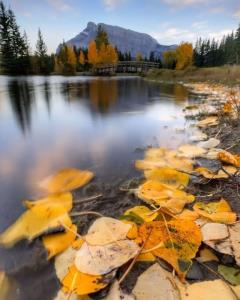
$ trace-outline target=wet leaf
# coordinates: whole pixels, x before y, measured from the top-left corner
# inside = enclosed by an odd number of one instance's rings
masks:
[[[225,239],[229,237],[229,233],[228,228],[225,224],[215,223],[206,223],[201,227],[202,237],[203,241],[222,240]]]
[[[198,143],[198,146],[203,148],[206,149],[211,149],[216,147],[220,144],[220,140],[219,140],[215,138],[210,138],[209,140],[202,142]]]
[[[240,155],[234,155],[227,151],[223,150],[220,153],[219,151],[218,157],[221,161],[235,166],[236,167],[240,167]]]
[[[161,167],[163,168],[158,168],[150,170],[145,170],[144,174],[146,178],[146,179],[156,181],[173,186],[177,188],[181,188],[187,186],[189,182],[190,177],[188,174],[177,171],[174,169],[167,167]]]
[[[133,290],[133,294],[135,295],[138,300],[155,300],[159,299],[174,300],[181,300],[177,289],[174,284],[174,280],[172,274],[167,272],[157,264],[154,264],[140,275],[137,280],[137,282]]]
[[[214,126],[218,125],[218,118],[214,116],[210,116],[212,117],[208,117],[202,120],[197,123],[197,126],[202,128],[210,126]]]
[[[218,267],[218,271],[222,277],[223,276],[230,284],[235,285],[240,285],[240,270],[239,268],[235,268],[222,265],[219,265]]]
[[[117,268],[121,266],[134,257],[135,257],[139,250],[137,244],[132,241],[128,240],[123,240],[102,246],[92,246],[85,243],[82,246],[77,252],[75,262],[77,269],[81,272],[92,275],[101,275],[106,274]]]
[[[219,261],[217,257],[210,249],[206,248],[204,248],[204,249],[200,251],[200,255],[197,259],[197,261],[204,263],[205,262],[213,261],[217,261],[217,262]]]
[[[149,180],[139,187],[137,194],[138,197],[143,200],[150,204],[153,204],[157,206],[160,206],[169,210],[173,213],[178,214],[176,213],[181,213],[185,205],[185,204],[193,202],[195,198],[193,195],[188,194],[183,191],[176,189],[171,186],[167,185],[154,181]]]
[[[135,207],[128,209],[124,214],[124,215],[128,215],[133,213],[133,214],[138,216],[139,217],[144,221],[146,222],[150,222],[157,218],[158,217],[158,213],[155,212],[155,213],[147,207],[145,206],[135,206]]]
[[[194,131],[194,135],[190,137],[190,141],[195,142],[206,140],[208,138],[207,134],[203,133],[203,132],[199,130],[195,132]]]
[[[85,241],[90,245],[104,245],[119,241],[125,239],[128,233],[131,228],[131,225],[125,223],[113,218],[107,217],[101,217],[103,218],[98,218],[91,226],[88,231],[87,235],[85,237]]]
[[[218,279],[216,280],[199,282],[188,285],[184,285],[178,282],[178,287],[180,291],[181,295],[181,300],[218,300],[222,299],[227,300],[236,300],[235,296],[231,290],[222,280]]]
[[[6,247],[10,247],[22,239],[26,239],[31,240],[37,237],[42,235],[48,231],[60,228],[64,225],[70,227],[72,223],[70,218],[66,211],[66,207],[59,205],[51,206],[42,204],[44,205],[35,206],[25,212],[17,219],[15,223],[5,230],[0,236],[0,244]]]
[[[229,178],[229,174],[231,175],[236,173],[237,169],[235,167],[229,166],[224,166],[223,168],[226,172],[222,171],[224,170],[220,170],[216,173],[215,173],[208,169],[203,167],[198,167],[200,168],[195,169],[195,172],[199,173],[205,177],[205,178],[210,179],[224,179]]]
[[[47,178],[40,183],[40,186],[45,189],[50,193],[66,192],[69,191],[79,188],[85,185],[92,179],[94,175],[91,171],[67,168],[59,171],[54,175],[50,177]]]
[[[189,220],[193,221],[199,218],[199,214],[197,212],[187,209],[185,209],[179,214],[175,216],[180,219]]]
[[[67,274],[62,281],[63,289],[63,291],[68,293],[73,292],[81,296],[81,295],[85,295],[96,292],[102,289],[107,286],[109,282],[105,281],[103,276],[94,276],[87,274],[81,273],[73,264],[69,269]]]
[[[200,156],[207,159],[216,160],[218,159],[218,155],[220,151],[221,153],[222,149],[219,149],[213,148],[211,149],[206,153]]]
[[[194,158],[202,155],[206,153],[207,152],[206,149],[204,149],[195,145],[185,144],[187,145],[183,145],[178,148],[179,154],[187,158]]]
[[[31,208],[42,205],[43,206],[53,207],[56,206],[60,205],[64,207],[65,207],[67,212],[71,210],[72,208],[73,203],[72,198],[72,194],[70,193],[58,193],[50,195],[49,195],[46,197],[33,201],[26,200],[24,201],[23,202],[26,207],[30,209]]]
[[[70,228],[70,230],[65,231],[67,232],[61,233],[53,234],[45,236],[42,239],[44,246],[46,249],[48,253],[48,259],[52,259],[51,258],[67,249],[73,242],[75,240],[77,231],[77,227],[74,225],[73,224]]]
[[[146,241],[143,252],[149,251],[155,255],[163,259],[173,266],[181,278],[183,278],[189,269],[191,265],[191,259],[195,257],[202,240],[201,233],[199,228],[194,222],[186,220],[174,220],[169,222],[155,221],[147,223],[140,226],[139,231],[139,235],[143,241]]]
[[[236,213],[232,212],[231,208],[227,202],[226,200],[222,199],[220,201],[216,202],[212,202],[207,204],[203,202],[197,202],[193,207],[194,210],[201,216],[211,220],[211,221],[219,223],[223,223],[230,224],[236,221],[236,217],[237,219]]]

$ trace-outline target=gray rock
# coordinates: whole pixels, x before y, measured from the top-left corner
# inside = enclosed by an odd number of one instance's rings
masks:
[[[117,26],[108,25],[103,23],[96,24],[92,22],[89,22],[86,28],[76,36],[65,43],[71,46],[75,46],[78,48],[87,48],[90,41],[95,39],[97,31],[98,26],[101,25],[104,30],[108,33],[110,43],[117,47],[122,53],[130,52],[132,57],[136,57],[136,53],[140,52],[144,58],[145,57],[149,58],[150,53],[153,51],[156,57],[161,57],[163,52],[171,49],[175,49],[177,45],[168,46],[160,45],[154,38],[147,34],[134,31]]]

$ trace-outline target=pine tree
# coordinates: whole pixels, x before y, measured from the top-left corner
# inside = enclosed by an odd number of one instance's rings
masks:
[[[105,32],[101,25],[99,25],[97,31],[96,39],[95,39],[97,50],[100,50],[102,44],[106,45],[105,46],[109,44],[108,37],[108,35],[106,31]]]
[[[36,48],[35,55],[37,67],[37,72],[41,74],[47,74],[50,72],[48,62],[47,47],[43,39],[43,38],[40,28],[38,31],[38,39],[36,44]]]

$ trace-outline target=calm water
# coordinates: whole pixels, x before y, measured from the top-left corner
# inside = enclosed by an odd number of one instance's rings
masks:
[[[92,170],[96,175],[97,180],[109,182],[123,178],[128,180],[135,172],[133,163],[136,158],[140,158],[144,154],[136,150],[149,145],[171,147],[175,148],[180,144],[187,141],[187,137],[181,129],[185,124],[185,120],[182,114],[182,109],[188,100],[187,90],[182,85],[160,84],[146,81],[136,77],[101,78],[73,77],[23,77],[11,78],[1,76],[0,81],[0,215],[0,232],[16,219],[23,210],[22,199],[33,198],[39,195],[38,184],[43,178],[64,167],[73,167]],[[37,276],[34,282],[37,287]],[[20,251],[19,260],[22,255]]]

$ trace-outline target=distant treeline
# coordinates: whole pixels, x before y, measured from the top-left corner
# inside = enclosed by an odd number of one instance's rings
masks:
[[[210,40],[211,39],[204,39],[200,38],[197,42],[194,51],[194,58],[193,56],[194,65],[198,67],[210,67],[219,66],[227,64],[240,64],[240,24],[236,31],[228,35],[223,37],[221,41],[219,42],[214,39]]]

